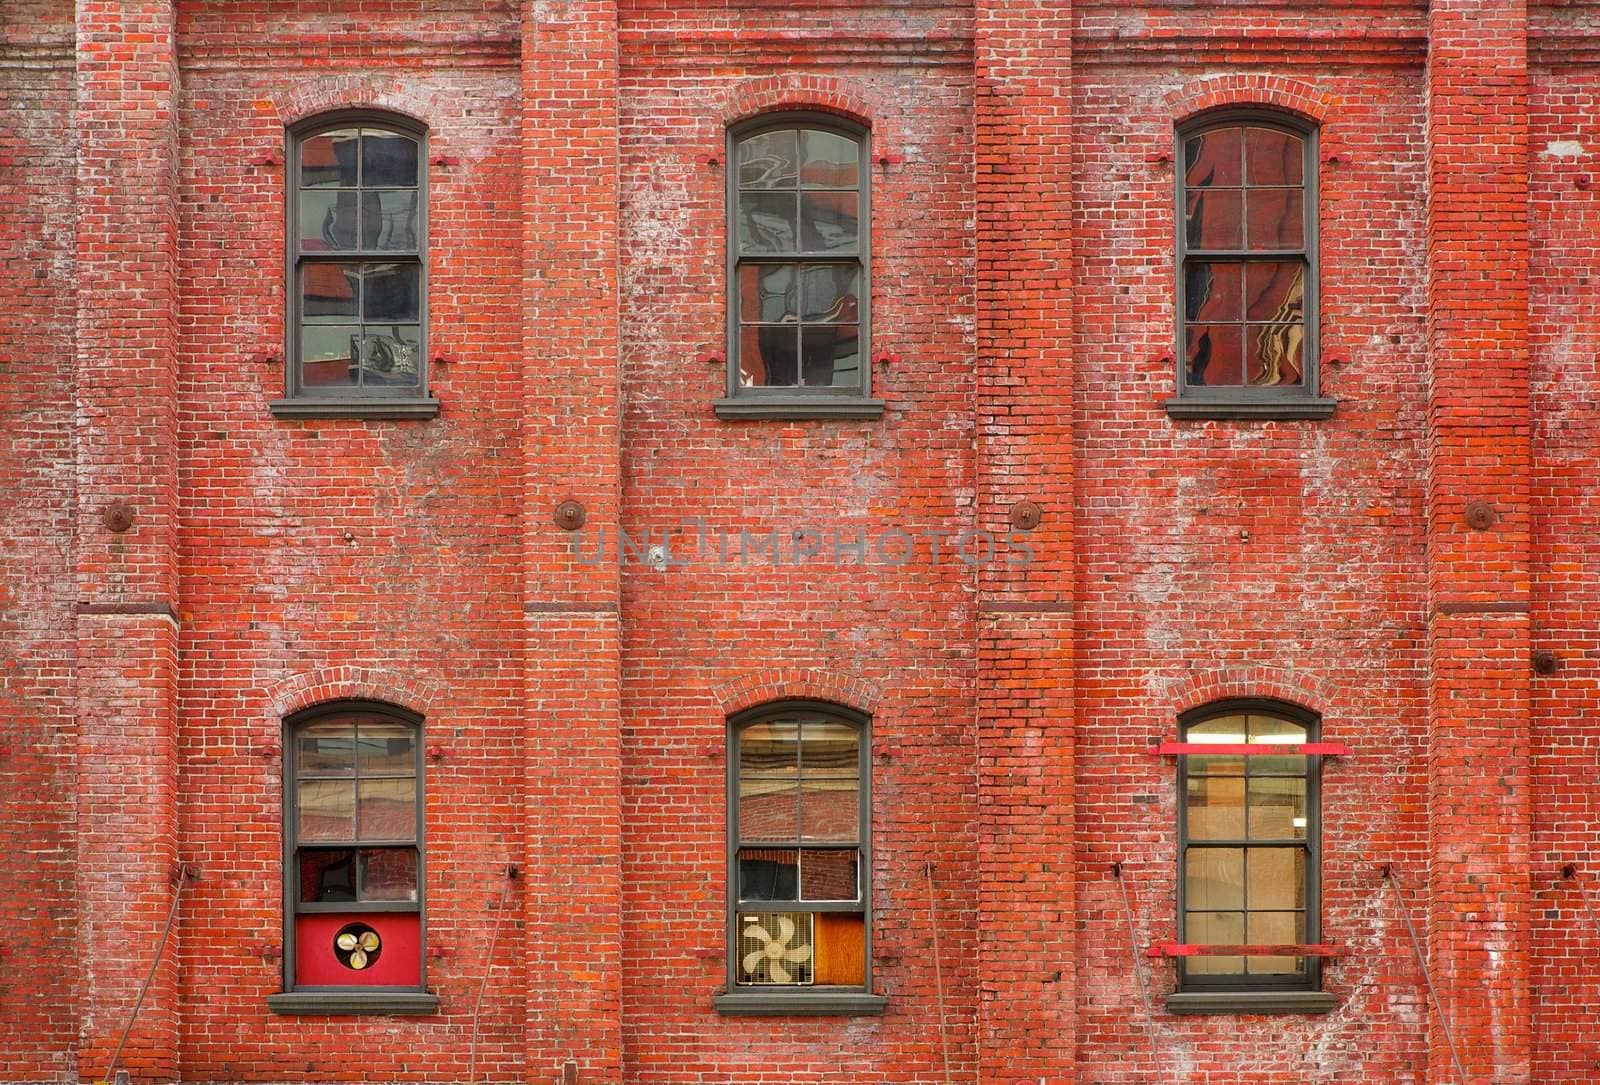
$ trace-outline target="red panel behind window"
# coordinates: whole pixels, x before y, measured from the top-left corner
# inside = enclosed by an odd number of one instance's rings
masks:
[[[319,913],[297,915],[295,925],[295,977],[297,986],[399,986],[415,988],[421,985],[421,940],[420,917],[415,913]],[[356,971],[342,964],[335,953],[334,940],[340,930],[353,922],[363,923],[375,930],[382,941],[382,952],[370,967]]]

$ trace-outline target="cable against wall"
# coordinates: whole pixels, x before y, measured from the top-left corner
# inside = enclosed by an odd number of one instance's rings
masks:
[[[947,1029],[946,1002],[943,984],[938,916],[935,901],[935,892],[933,878],[933,863],[929,861],[924,864],[932,936],[934,969],[939,1016],[939,1032],[944,1078],[946,1085],[952,1085]]]
[[[155,977],[175,922],[183,890],[186,884],[198,876],[197,869],[186,864],[179,864],[178,877],[168,915],[149,971],[139,991],[126,1024],[108,1065],[104,1081],[112,1081],[116,1075],[116,1067],[148,991]]]
[[[1148,1043],[1157,1067],[1161,1066],[1163,1060],[1151,1012],[1148,988],[1143,969],[1134,915],[1128,890],[1123,875],[1123,864],[1119,861],[1111,864],[1110,870],[1117,882],[1120,891],[1129,937],[1130,952],[1139,993],[1141,1009]],[[1170,1067],[1173,1082],[1179,1082],[1175,1067]]]
[[[476,1085],[476,1066],[481,1008],[489,981],[497,962],[495,954],[501,924],[508,907],[511,887],[519,875],[517,866],[507,866],[504,871],[506,880],[501,895],[488,946],[486,965],[474,1003],[469,1051],[469,1072],[467,1078],[468,1085]]]
[[[1410,911],[1409,903],[1394,873],[1392,864],[1384,864],[1381,871],[1384,879],[1395,895],[1405,922],[1415,956],[1422,971],[1430,999],[1440,1020],[1450,1054],[1462,1085],[1470,1085],[1470,1079],[1464,1067],[1455,1043],[1449,1018],[1437,995],[1430,969],[1421,945]]]

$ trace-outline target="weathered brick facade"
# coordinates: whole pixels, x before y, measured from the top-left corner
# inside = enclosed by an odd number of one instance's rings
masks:
[[[541,1085],[1385,1083],[1476,1085],[1579,1085],[1600,1070],[1600,388],[1600,1],[1568,0],[0,0],[0,1083],[96,1080],[107,1072],[168,921],[178,918],[118,1063],[138,1081],[524,1081]],[[1322,941],[1345,949],[1323,974],[1336,1008],[1324,1014],[1180,1016],[1165,1011],[1175,966],[1144,951],[1176,937],[1177,774],[1149,750],[1187,710],[1229,698],[1275,698],[1308,708],[1353,754],[1322,766]],[[832,702],[871,716],[873,976],[882,1016],[722,1016],[712,1003],[727,974],[727,719],[786,697]],[[1175,392],[1175,126],[1233,105],[1279,110],[1318,126],[1322,393],[1339,404],[1326,420],[1175,420],[1162,406]],[[440,1004],[425,1016],[272,1013],[283,979],[284,717],[340,699],[386,701],[425,718],[427,984]],[[728,125],[789,109],[843,117],[871,130],[872,384],[882,418],[729,421],[712,410],[725,391]],[[427,129],[430,419],[282,418],[268,408],[284,392],[286,128],[343,107],[395,112]],[[991,561],[964,561],[953,540],[980,527],[1001,541]],[[663,543],[665,564],[618,552],[619,533]],[[552,521],[566,500],[585,506],[580,533]],[[1038,505],[1039,526],[1013,535],[1017,503]],[[743,553],[776,531],[783,561]],[[817,552],[795,559],[800,529],[823,534]],[[1406,904],[1430,966],[1412,955]]]

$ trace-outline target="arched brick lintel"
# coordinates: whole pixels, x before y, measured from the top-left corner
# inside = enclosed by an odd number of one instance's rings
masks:
[[[719,110],[721,124],[728,126],[768,113],[803,110],[830,113],[879,132],[882,112],[874,106],[866,89],[849,80],[814,74],[791,74],[750,79],[736,84],[725,96]]]
[[[781,666],[737,676],[713,687],[711,692],[725,716],[730,716],[760,705],[788,700],[814,700],[832,702],[870,715],[876,712],[882,700],[882,691],[873,683],[854,675],[819,667],[785,667]]]
[[[341,666],[300,673],[288,677],[269,690],[269,703],[275,716],[282,718],[320,704],[350,700],[379,701],[407,709],[425,717],[440,700],[440,689],[432,683],[379,669],[354,666]]]
[[[1233,73],[1196,80],[1166,95],[1166,104],[1174,123],[1181,124],[1207,111],[1218,108],[1255,106],[1282,110],[1295,114],[1320,126],[1329,122],[1336,114],[1337,98],[1311,83],[1282,75],[1259,73]]]
[[[360,109],[394,113],[425,127],[429,126],[429,116],[435,113],[435,104],[429,96],[419,95],[400,86],[380,85],[369,78],[340,76],[321,80],[294,88],[269,100],[281,124],[287,129],[324,113],[348,109]]]
[[[1190,676],[1173,691],[1168,706],[1174,720],[1183,713],[1223,700],[1253,698],[1272,699],[1300,706],[1325,719],[1334,700],[1326,682],[1272,668],[1261,667],[1224,669]]]

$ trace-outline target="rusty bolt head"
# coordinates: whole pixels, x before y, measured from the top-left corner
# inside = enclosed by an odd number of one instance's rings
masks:
[[[558,505],[554,513],[554,522],[562,529],[568,531],[575,531],[582,527],[586,521],[586,511],[583,505],[577,501],[567,500]]]
[[[1532,659],[1533,667],[1536,673],[1547,676],[1555,673],[1559,667],[1559,661],[1555,652],[1550,650],[1538,650],[1533,653]]]
[[[1477,531],[1486,531],[1496,523],[1496,514],[1493,506],[1486,502],[1480,501],[1474,501],[1467,505],[1465,511],[1465,519],[1468,526]]]
[[[121,534],[131,529],[135,520],[135,515],[132,506],[125,502],[115,502],[104,509],[101,516],[104,526],[111,532]]]
[[[1031,531],[1038,527],[1042,519],[1042,511],[1038,505],[1032,501],[1024,500],[1016,503],[1011,507],[1009,519],[1013,528],[1022,531]]]

